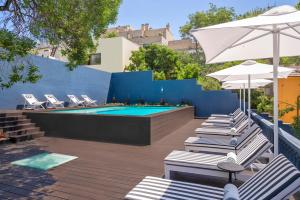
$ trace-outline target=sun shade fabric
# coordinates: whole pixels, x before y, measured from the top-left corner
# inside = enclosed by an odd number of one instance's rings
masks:
[[[238,65],[215,72],[207,75],[208,76],[216,79],[220,81],[229,81],[248,80],[248,76],[250,75],[251,80],[254,79],[272,79],[273,77],[273,66],[271,65],[259,63],[255,61],[249,60]],[[289,74],[293,72],[295,70],[294,69],[283,67],[278,67],[278,77],[281,78],[287,78]]]
[[[300,54],[300,11],[297,11],[293,6],[279,6],[281,7],[276,7],[259,16],[230,22],[202,28],[192,30],[191,33],[199,42],[205,54],[206,59],[206,63],[215,63],[240,60],[267,58],[273,57],[273,31],[276,30],[276,31],[280,30],[280,56],[296,56]]]

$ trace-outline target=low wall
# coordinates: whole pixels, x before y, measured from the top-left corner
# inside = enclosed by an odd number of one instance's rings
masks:
[[[91,98],[95,99],[100,103],[106,102],[110,83],[111,74],[109,73],[83,66],[79,66],[71,72],[65,65],[65,62],[55,60],[36,56],[31,56],[27,58],[32,63],[39,67],[40,74],[44,77],[35,84],[25,83],[27,84],[17,83],[8,89],[0,90],[0,109],[15,109],[17,105],[23,105],[24,100],[21,94],[34,94],[38,100],[45,101],[44,94],[54,94],[59,100],[68,101],[67,94],[73,94],[79,96],[83,94],[89,95]],[[0,62],[1,68],[10,68],[8,63]]]
[[[107,115],[87,114],[59,113],[43,111],[28,111],[23,113],[40,127],[45,132],[45,136],[87,140],[117,143],[139,145],[149,145],[182,126],[194,118],[193,111],[194,113],[194,107],[185,107],[165,112],[147,116],[127,116]]]
[[[163,99],[167,102],[173,104],[180,104],[182,101],[191,103],[195,108],[196,112],[194,113],[199,117],[207,117],[214,113],[227,114],[236,109],[239,105],[237,94],[225,90],[215,91],[203,91],[201,85],[198,85],[196,79],[178,80],[153,80],[151,71],[147,71],[143,72],[136,72],[114,73],[112,74],[110,88],[108,98],[108,102],[111,102],[114,98],[119,102],[125,102],[129,100],[132,103],[138,103],[141,98],[146,102],[150,102],[156,103]]]
[[[279,153],[281,153],[287,157],[300,171],[300,140],[293,136],[287,132],[280,128],[279,135]],[[262,128],[264,135],[268,138],[271,143],[273,143],[274,139],[273,127],[274,127],[273,123],[272,123],[266,119],[257,114],[253,112],[252,115],[253,120]]]

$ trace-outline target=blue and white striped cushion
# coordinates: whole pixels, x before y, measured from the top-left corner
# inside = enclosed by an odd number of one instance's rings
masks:
[[[267,200],[272,199],[278,194],[288,187],[292,183],[300,177],[300,173],[294,165],[286,158],[282,155],[280,155],[275,158],[263,169],[258,172],[251,178],[239,187],[240,198],[244,200],[249,200],[256,199],[258,200],[263,199]]]
[[[220,188],[203,185],[196,184],[183,182],[179,181],[174,181],[155,177],[147,176],[126,195],[124,199],[135,200],[205,200],[222,199],[224,192],[223,188]]]

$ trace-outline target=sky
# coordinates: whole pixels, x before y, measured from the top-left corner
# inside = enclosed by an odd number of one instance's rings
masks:
[[[120,7],[118,18],[116,23],[110,26],[112,27],[120,25],[129,25],[136,29],[140,28],[141,24],[149,23],[151,28],[158,28],[165,27],[167,23],[170,23],[172,32],[176,39],[180,38],[179,28],[183,25],[188,21],[188,16],[193,13],[197,11],[204,11],[208,9],[209,3],[213,3],[219,7],[224,6],[229,7],[233,7],[238,14],[240,14],[255,8],[271,6],[276,5],[295,5],[299,0],[124,0]]]

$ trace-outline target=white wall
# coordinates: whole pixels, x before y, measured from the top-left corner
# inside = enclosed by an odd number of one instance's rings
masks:
[[[97,48],[96,53],[101,53],[101,65],[92,65],[91,67],[103,70],[103,71],[112,72],[122,72],[124,71],[124,67],[129,64],[129,60],[132,51],[138,50],[139,46],[136,44],[122,37],[116,37],[112,38],[99,39],[99,44]]]

